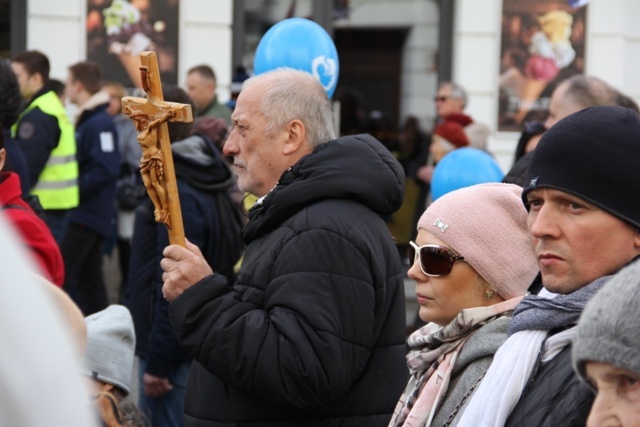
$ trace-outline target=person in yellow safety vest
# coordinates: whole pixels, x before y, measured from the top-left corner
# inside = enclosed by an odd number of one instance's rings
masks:
[[[11,65],[19,83],[22,97],[26,100],[26,104],[12,128],[12,135],[28,164],[30,184],[30,193],[38,196],[40,203],[45,211],[46,221],[58,243],[62,241],[68,220],[69,210],[79,205],[78,168],[76,157],[76,144],[73,126],[68,117],[64,107],[55,93],[49,88],[49,76],[50,66],[48,58],[39,51],[25,51],[12,58]]]

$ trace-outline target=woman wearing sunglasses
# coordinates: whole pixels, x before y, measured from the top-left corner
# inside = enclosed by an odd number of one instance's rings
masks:
[[[465,404],[485,374],[497,349],[507,339],[507,327],[516,304],[522,299],[538,270],[527,227],[527,214],[521,198],[521,187],[510,184],[491,183],[472,186],[445,194],[430,205],[419,221],[416,241],[411,243],[411,258],[414,262],[407,275],[416,282],[416,293],[420,307],[419,316],[428,323],[408,338],[409,352],[407,359],[411,376],[409,382],[396,407],[390,426],[438,426],[455,425],[463,411]]]

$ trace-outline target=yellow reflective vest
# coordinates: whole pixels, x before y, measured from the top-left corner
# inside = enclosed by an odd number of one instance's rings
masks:
[[[76,157],[76,145],[74,128],[67,115],[65,110],[57,96],[53,91],[49,91],[34,100],[19,116],[16,122],[12,127],[12,132],[14,136],[20,123],[24,116],[36,107],[45,113],[56,118],[61,131],[59,143],[52,151],[36,183],[31,189],[31,193],[37,195],[44,210],[69,209],[77,207],[79,203],[78,168]]]

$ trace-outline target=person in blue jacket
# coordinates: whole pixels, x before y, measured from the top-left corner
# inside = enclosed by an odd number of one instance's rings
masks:
[[[66,94],[70,102],[76,104],[79,108],[75,121],[79,173],[80,205],[70,212],[68,228],[61,246],[65,265],[66,276],[63,288],[71,295],[86,316],[108,307],[108,300],[102,270],[104,240],[112,235],[112,231],[115,224],[115,197],[116,183],[120,169],[120,158],[117,142],[117,132],[112,119],[106,111],[109,101],[109,95],[100,91],[101,71],[97,64],[89,62],[79,62],[69,67],[66,85]]]
[[[125,302],[133,316],[137,339],[136,354],[139,358],[139,388],[138,404],[154,427],[178,427],[182,425],[184,396],[192,358],[179,344],[171,326],[168,313],[169,303],[162,296],[162,272],[160,265],[163,250],[169,243],[167,230],[164,224],[154,221],[154,205],[147,196],[135,210],[134,233],[132,239],[129,285],[125,295]],[[232,224],[219,214],[225,201],[232,206],[229,190],[235,183],[235,177],[216,146],[219,141],[212,141],[201,135],[191,135],[192,124],[168,123],[181,210],[186,238],[201,247],[208,261],[231,279],[234,265],[240,254],[229,259],[219,252],[222,246],[219,239],[232,239],[240,243],[242,238],[239,224],[233,233],[223,232],[223,228],[229,228]],[[193,105],[191,100],[183,90],[174,85],[163,85],[164,100]],[[241,224],[239,210],[233,207],[236,211],[235,223]],[[216,118],[222,122],[226,133],[226,123],[224,119]]]

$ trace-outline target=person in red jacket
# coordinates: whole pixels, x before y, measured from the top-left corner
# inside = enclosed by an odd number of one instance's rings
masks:
[[[62,286],[64,279],[64,264],[60,250],[47,225],[35,212],[22,196],[20,177],[15,172],[3,171],[6,158],[6,151],[4,147],[4,138],[0,131],[0,208],[5,216],[14,227],[40,269],[41,274],[58,286]]]

